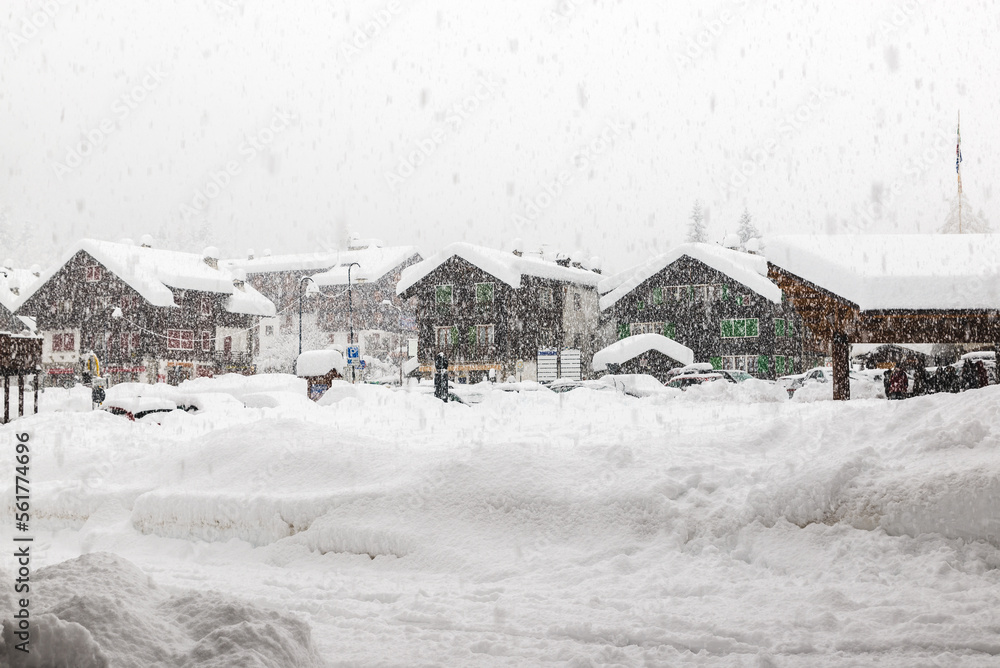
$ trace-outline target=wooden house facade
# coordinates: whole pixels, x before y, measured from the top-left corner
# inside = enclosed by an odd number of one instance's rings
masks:
[[[81,362],[91,350],[99,358],[102,374],[114,383],[128,381],[177,383],[186,379],[232,372],[246,374],[254,373],[253,356],[257,346],[256,326],[260,317],[274,314],[274,305],[243,281],[218,267],[217,253],[198,255],[85,239],[40,278],[22,298],[17,313],[34,317],[38,332],[43,336],[42,365],[49,384],[71,384]]]
[[[6,424],[16,417],[38,412],[38,377],[41,370],[42,338],[34,334],[9,310],[0,304],[0,376],[2,376],[3,396],[2,423]],[[16,397],[12,397],[12,393],[16,393]]]
[[[691,348],[696,362],[710,362],[716,369],[739,369],[763,380],[803,371],[802,344],[803,328],[801,318],[784,298],[779,288],[767,278],[767,261],[760,256],[706,244],[685,244],[643,264],[603,281],[601,303],[603,328],[618,339],[645,333],[660,334]]]
[[[591,358],[597,347],[597,284],[600,274],[549,259],[462,244],[452,244],[441,252],[404,271],[397,290],[404,299],[416,299],[420,372],[426,378],[432,375],[434,357],[443,352],[449,360],[451,376],[461,382],[477,382],[485,379],[554,380],[559,377],[588,377]]]

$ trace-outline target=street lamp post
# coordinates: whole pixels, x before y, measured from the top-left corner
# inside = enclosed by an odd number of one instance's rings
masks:
[[[403,352],[403,341],[402,324],[400,320],[399,327],[400,331],[399,336],[399,342],[400,354],[399,359],[400,381],[400,387],[403,387],[403,372],[402,370],[404,353]],[[402,317],[402,309],[394,304],[388,299],[384,299],[381,303],[381,305],[390,307],[396,310]]]
[[[353,346],[353,309],[352,294],[351,271],[353,266],[360,266],[359,262],[353,262],[348,265],[348,286],[349,308],[349,346]],[[355,383],[356,375],[355,366],[351,364],[352,374],[352,383]]]
[[[311,281],[315,286],[315,282],[310,276],[305,276],[299,280],[299,355],[302,355],[303,339],[302,317],[303,315],[303,287],[306,281]]]

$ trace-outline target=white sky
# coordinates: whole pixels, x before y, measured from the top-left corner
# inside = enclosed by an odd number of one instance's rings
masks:
[[[501,247],[516,238],[604,256],[606,268],[623,268],[682,241],[694,198],[706,204],[713,240],[733,231],[745,205],[765,232],[932,231],[942,224],[955,191],[955,115],[963,112],[963,182],[970,203],[998,225],[992,190],[1000,153],[999,92],[993,37],[1000,32],[1000,14],[991,2],[726,0],[691,3],[596,0],[473,2],[466,0],[407,0],[355,2],[308,0],[176,0],[142,4],[131,0],[49,0],[50,18],[33,34],[23,21],[42,22],[43,1],[7,0],[0,21],[0,210],[48,241],[22,262],[49,260],[78,237],[185,236],[207,224],[211,242],[230,254],[269,247],[277,254],[337,245],[349,230],[431,252],[454,239]],[[230,160],[240,169],[197,218],[181,211]],[[384,175],[432,135],[440,139],[432,155],[394,189]],[[569,183],[525,226],[513,219],[564,171]],[[386,27],[353,55],[344,52],[355,30],[381,12],[391,16]],[[69,152],[95,130],[101,144],[66,173],[57,175]],[[478,91],[484,99],[456,128],[447,109]],[[581,170],[573,156],[603,134],[617,136]],[[150,89],[124,119],[120,99],[145,79]],[[290,111],[296,121],[267,141],[266,127]],[[763,159],[743,185],[728,189],[734,172]],[[687,63],[679,63],[699,36],[706,46]],[[261,152],[240,151],[247,137],[260,137]],[[884,204],[868,222],[861,216],[879,196]],[[147,77],[147,67],[162,71],[162,82]]]

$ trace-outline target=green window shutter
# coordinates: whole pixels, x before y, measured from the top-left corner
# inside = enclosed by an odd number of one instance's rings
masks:
[[[790,337],[794,336],[794,332],[792,324],[792,321],[787,321],[786,324],[786,336]]]
[[[757,337],[759,334],[759,323],[758,319],[746,319],[746,337]]]
[[[637,310],[643,310],[645,307],[644,301],[640,300],[637,303]]]
[[[674,339],[676,338],[676,329],[675,324],[671,323],[666,323],[664,330],[664,334],[667,338]]]
[[[663,291],[662,287],[658,287],[653,290],[653,301],[654,305],[658,305],[663,303]]]
[[[757,362],[758,374],[761,376],[766,377],[770,375],[770,366],[768,356],[762,355],[758,357]]]
[[[746,332],[747,322],[749,321],[742,319],[737,319],[733,321],[733,332],[732,336],[737,337],[744,337],[748,334]]]
[[[618,327],[618,336],[619,340],[624,339],[628,337],[630,333],[630,328],[628,324],[620,324]]]
[[[477,342],[477,332],[475,326],[470,326],[468,330],[468,342],[469,346],[474,347]]]
[[[721,334],[723,338],[730,338],[735,336],[734,331],[734,325],[735,321],[727,319],[721,321]]]
[[[457,345],[459,341],[459,330],[457,326],[453,326],[450,330],[449,335],[449,340],[451,345]]]
[[[480,283],[476,285],[476,298],[477,304],[487,304],[493,302],[494,292],[494,287],[492,283]]]
[[[785,358],[782,356],[775,356],[775,360],[776,374],[780,376],[785,374]]]
[[[719,356],[710,357],[710,361],[713,369],[722,369],[722,358]]]
[[[452,304],[452,285],[442,285],[436,287],[436,302],[439,304]]]
[[[689,300],[693,300],[694,296],[694,287],[691,285],[687,286],[686,285],[686,289],[687,295]]]
[[[783,337],[785,334],[785,321],[782,319],[775,319],[774,323],[775,327],[775,337]]]
[[[728,286],[727,284],[723,284],[722,287],[722,300],[724,301],[728,301],[729,297],[729,293]]]

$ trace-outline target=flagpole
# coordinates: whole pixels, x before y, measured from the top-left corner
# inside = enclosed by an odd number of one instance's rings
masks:
[[[961,159],[960,144],[961,140],[960,131],[960,109],[958,113],[957,144],[957,155],[956,164],[958,189],[959,209],[959,226],[958,230],[960,235],[962,232],[962,186],[960,168]]]

